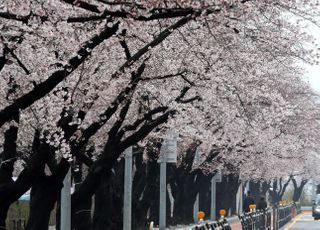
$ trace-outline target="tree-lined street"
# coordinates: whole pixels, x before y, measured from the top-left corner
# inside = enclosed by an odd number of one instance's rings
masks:
[[[207,218],[216,219],[220,209],[225,209],[227,216],[240,214],[244,209],[245,193],[250,192],[256,205],[263,198],[273,206],[280,204],[289,185],[293,185],[294,190],[291,201],[298,202],[308,181],[320,182],[320,118],[319,93],[307,82],[305,65],[318,65],[320,50],[315,37],[306,28],[307,24],[320,25],[320,10],[318,1],[263,0],[259,1],[247,0],[164,0],[109,0],[0,0],[0,228],[7,230],[15,219],[24,219],[26,230],[48,229],[49,224],[63,230],[144,229],[152,223],[163,229],[169,225],[190,224],[198,221],[197,212],[204,211]],[[24,193],[28,197],[23,218],[20,209],[15,212],[17,202]]]

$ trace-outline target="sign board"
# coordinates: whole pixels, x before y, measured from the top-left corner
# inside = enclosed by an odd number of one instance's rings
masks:
[[[174,130],[169,130],[166,136],[163,141],[160,151],[160,156],[158,162],[177,163],[177,138],[178,136]]]

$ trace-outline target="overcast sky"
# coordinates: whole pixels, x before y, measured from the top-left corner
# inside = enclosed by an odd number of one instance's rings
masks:
[[[306,77],[313,88],[319,92],[320,92],[320,66],[318,65],[311,66],[309,65],[305,65],[306,71],[307,69]],[[315,38],[317,39],[317,43],[320,44],[320,28],[314,25],[309,25],[308,32],[312,33]]]

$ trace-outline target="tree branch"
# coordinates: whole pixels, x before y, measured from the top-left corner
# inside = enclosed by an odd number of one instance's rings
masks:
[[[27,93],[19,98],[13,103],[0,111],[0,127],[6,122],[12,119],[13,116],[19,112],[19,110],[23,110],[31,105],[36,101],[47,95],[52,90],[62,81],[68,77],[91,53],[91,51],[105,40],[111,37],[118,30],[119,22],[117,22],[111,27],[106,27],[102,30],[100,34],[95,36],[91,39],[83,46],[79,50],[76,55],[69,60],[69,64],[65,65],[62,70],[59,70],[54,73],[46,80],[39,84],[32,90]]]
[[[155,9],[150,11],[148,15],[150,16],[146,16],[141,15],[137,16],[133,16],[131,13],[121,10],[115,11],[111,11],[107,9],[100,15],[87,16],[77,17],[69,17],[66,22],[73,23],[84,22],[101,20],[105,19],[109,16],[116,18],[131,18],[138,21],[149,21],[161,19],[171,18],[182,17],[190,15],[196,12],[195,11],[195,10],[191,8],[173,8],[171,9]]]
[[[169,118],[169,117],[175,113],[176,112],[171,110],[169,111],[168,111],[151,122],[149,122],[142,126],[138,131],[124,139],[119,145],[119,152],[122,152],[127,148],[131,146],[139,141],[143,139],[155,128],[161,124],[165,123]]]
[[[189,22],[192,18],[190,15],[179,20],[168,27],[163,31],[149,43],[142,48],[138,51],[129,59],[125,62],[113,76],[113,77],[117,77],[120,73],[124,71],[125,68],[130,66],[135,62],[141,57],[148,52],[148,50],[158,45],[159,44],[170,35],[172,34],[175,29],[179,28]]]
[[[88,11],[96,13],[100,13],[99,8],[98,10],[98,6],[88,3],[84,1],[78,0],[61,0],[64,2],[71,5],[84,9]]]

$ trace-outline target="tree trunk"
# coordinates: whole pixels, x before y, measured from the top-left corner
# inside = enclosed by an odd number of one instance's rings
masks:
[[[111,217],[112,215],[112,188],[109,183],[110,171],[109,172],[105,172],[103,176],[102,175],[102,180],[97,189],[95,193],[94,200],[95,204],[94,209],[93,224],[92,228],[93,230],[97,230],[104,229],[107,225],[110,230],[116,229],[116,227],[112,221]],[[121,215],[120,212],[119,215]]]
[[[53,176],[48,177],[43,175],[43,176],[38,177],[33,186],[31,191],[30,210],[29,218],[27,223],[26,230],[43,230],[48,229],[49,221],[51,212],[62,188],[63,184]]]
[[[197,186],[199,189],[199,211],[203,211],[205,213],[205,217],[206,219],[210,217],[211,191],[211,181],[212,175],[208,175],[200,174],[199,176],[198,174],[199,180],[198,184],[197,182]]]
[[[122,160],[121,163],[116,164],[115,174],[111,172],[104,174],[101,182],[98,187],[95,193],[95,203],[93,221],[93,230],[98,230],[105,229],[105,226],[108,226],[108,229],[113,230],[117,230],[122,229],[123,218],[123,166],[124,160]]]
[[[293,196],[292,198],[293,202],[297,202],[299,201],[302,194],[303,189],[306,184],[307,184],[308,180],[302,180],[299,186],[294,178],[292,178],[292,180],[294,187],[294,191]]]
[[[260,181],[251,181],[249,182],[249,186],[250,190],[249,188],[251,195],[251,196],[254,200],[256,205],[259,202],[261,194],[260,189]]]
[[[158,218],[157,211],[159,203],[159,165],[155,159],[149,159],[143,166],[136,163],[137,170],[143,167],[144,171],[142,172],[140,171],[135,173],[133,184],[132,208],[133,220],[133,229],[143,229],[142,225],[143,226],[147,226],[150,221],[155,221],[153,222],[158,223]],[[142,154],[137,158],[134,160],[142,163]]]
[[[92,197],[88,197],[90,198],[79,200],[76,205],[78,211],[74,212],[72,212],[72,229],[77,230],[90,230],[92,222],[91,217]],[[75,184],[75,190],[76,192],[79,188],[82,182],[83,170],[82,163],[76,161],[76,167],[75,165],[76,170],[73,171],[73,176]],[[73,206],[72,209],[74,208]]]
[[[234,202],[239,185],[238,176],[230,175],[226,176],[222,176],[222,182],[217,184],[216,207],[216,214],[217,214],[216,218],[219,218],[219,212],[217,212],[221,209],[225,209],[227,211],[227,215],[231,215],[233,213],[229,213],[229,210],[232,210],[232,207],[235,201]]]

